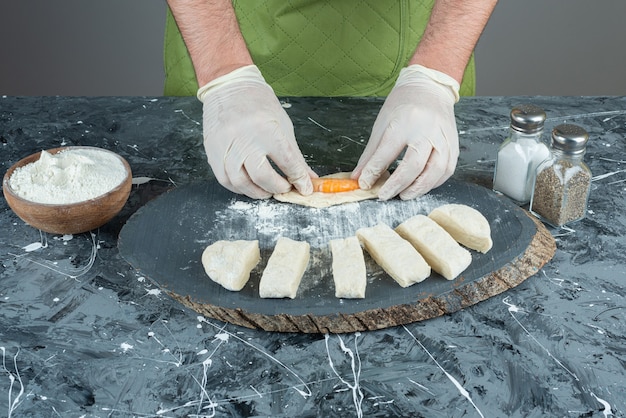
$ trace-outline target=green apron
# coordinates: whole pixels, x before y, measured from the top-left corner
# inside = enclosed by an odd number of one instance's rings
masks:
[[[393,1],[365,0],[234,0],[233,3],[242,33],[254,62],[278,96],[387,96],[401,69],[406,66],[425,28],[434,0],[399,0]],[[168,9],[164,45],[165,95],[187,96],[196,94],[198,86],[191,60],[172,14]],[[460,95],[473,95],[476,86],[473,54],[461,85]]]

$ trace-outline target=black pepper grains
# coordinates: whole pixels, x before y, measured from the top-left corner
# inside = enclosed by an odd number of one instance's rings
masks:
[[[588,135],[584,129],[572,124],[565,124],[555,127],[552,132],[551,151],[550,157],[538,166],[530,204],[530,211],[544,221],[553,226],[559,226],[579,220],[585,217],[591,182],[591,173],[588,167],[582,160],[585,152]]]

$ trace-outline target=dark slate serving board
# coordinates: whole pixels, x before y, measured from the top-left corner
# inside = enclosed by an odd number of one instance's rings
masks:
[[[512,288],[537,272],[555,253],[555,241],[543,225],[509,200],[481,186],[451,180],[424,197],[411,201],[392,200],[385,202],[373,200],[321,209],[310,208],[269,200],[253,200],[230,192],[214,181],[182,186],[165,193],[138,210],[128,221],[121,231],[118,244],[121,255],[134,267],[183,304],[206,316],[239,325],[271,331],[298,332],[346,332],[378,329],[423,320],[459,310]],[[354,235],[356,229],[382,222],[394,227],[415,214],[426,214],[436,207],[447,203],[462,203],[478,210],[489,220],[494,246],[486,255],[472,250],[472,265],[454,281],[449,281],[434,273],[423,282],[407,288],[400,287],[366,255],[368,283],[365,300],[338,299],[334,295],[329,240]],[[311,243],[311,259],[295,299],[260,299],[257,292],[260,276],[279,235]],[[254,270],[248,283],[240,292],[231,292],[210,280],[204,271],[201,261],[203,249],[216,240],[259,239],[262,260]]]

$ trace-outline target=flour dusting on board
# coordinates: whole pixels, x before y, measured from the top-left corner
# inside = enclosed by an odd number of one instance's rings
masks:
[[[327,246],[330,240],[344,238],[355,235],[357,228],[370,227],[382,222],[394,227],[412,216],[419,214],[427,214],[436,207],[449,203],[429,195],[417,199],[408,201],[395,200],[389,201],[364,201],[322,208],[313,208],[279,202],[274,200],[245,201],[234,199],[222,210],[217,212],[214,225],[208,233],[207,239],[213,241],[223,239],[258,239],[261,248],[272,248],[279,237],[284,236],[296,240],[308,242],[312,248],[322,248]]]
[[[238,211],[243,211],[250,210],[255,206],[251,203],[240,201],[236,201],[228,208],[230,209]]]

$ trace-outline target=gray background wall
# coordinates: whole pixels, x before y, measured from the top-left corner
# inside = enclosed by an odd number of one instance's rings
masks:
[[[163,82],[162,43],[166,0],[0,0],[0,94],[13,95],[161,95]],[[501,0],[496,9],[477,47],[477,95],[626,95],[626,26],[622,23],[626,15],[626,3],[622,0]]]

